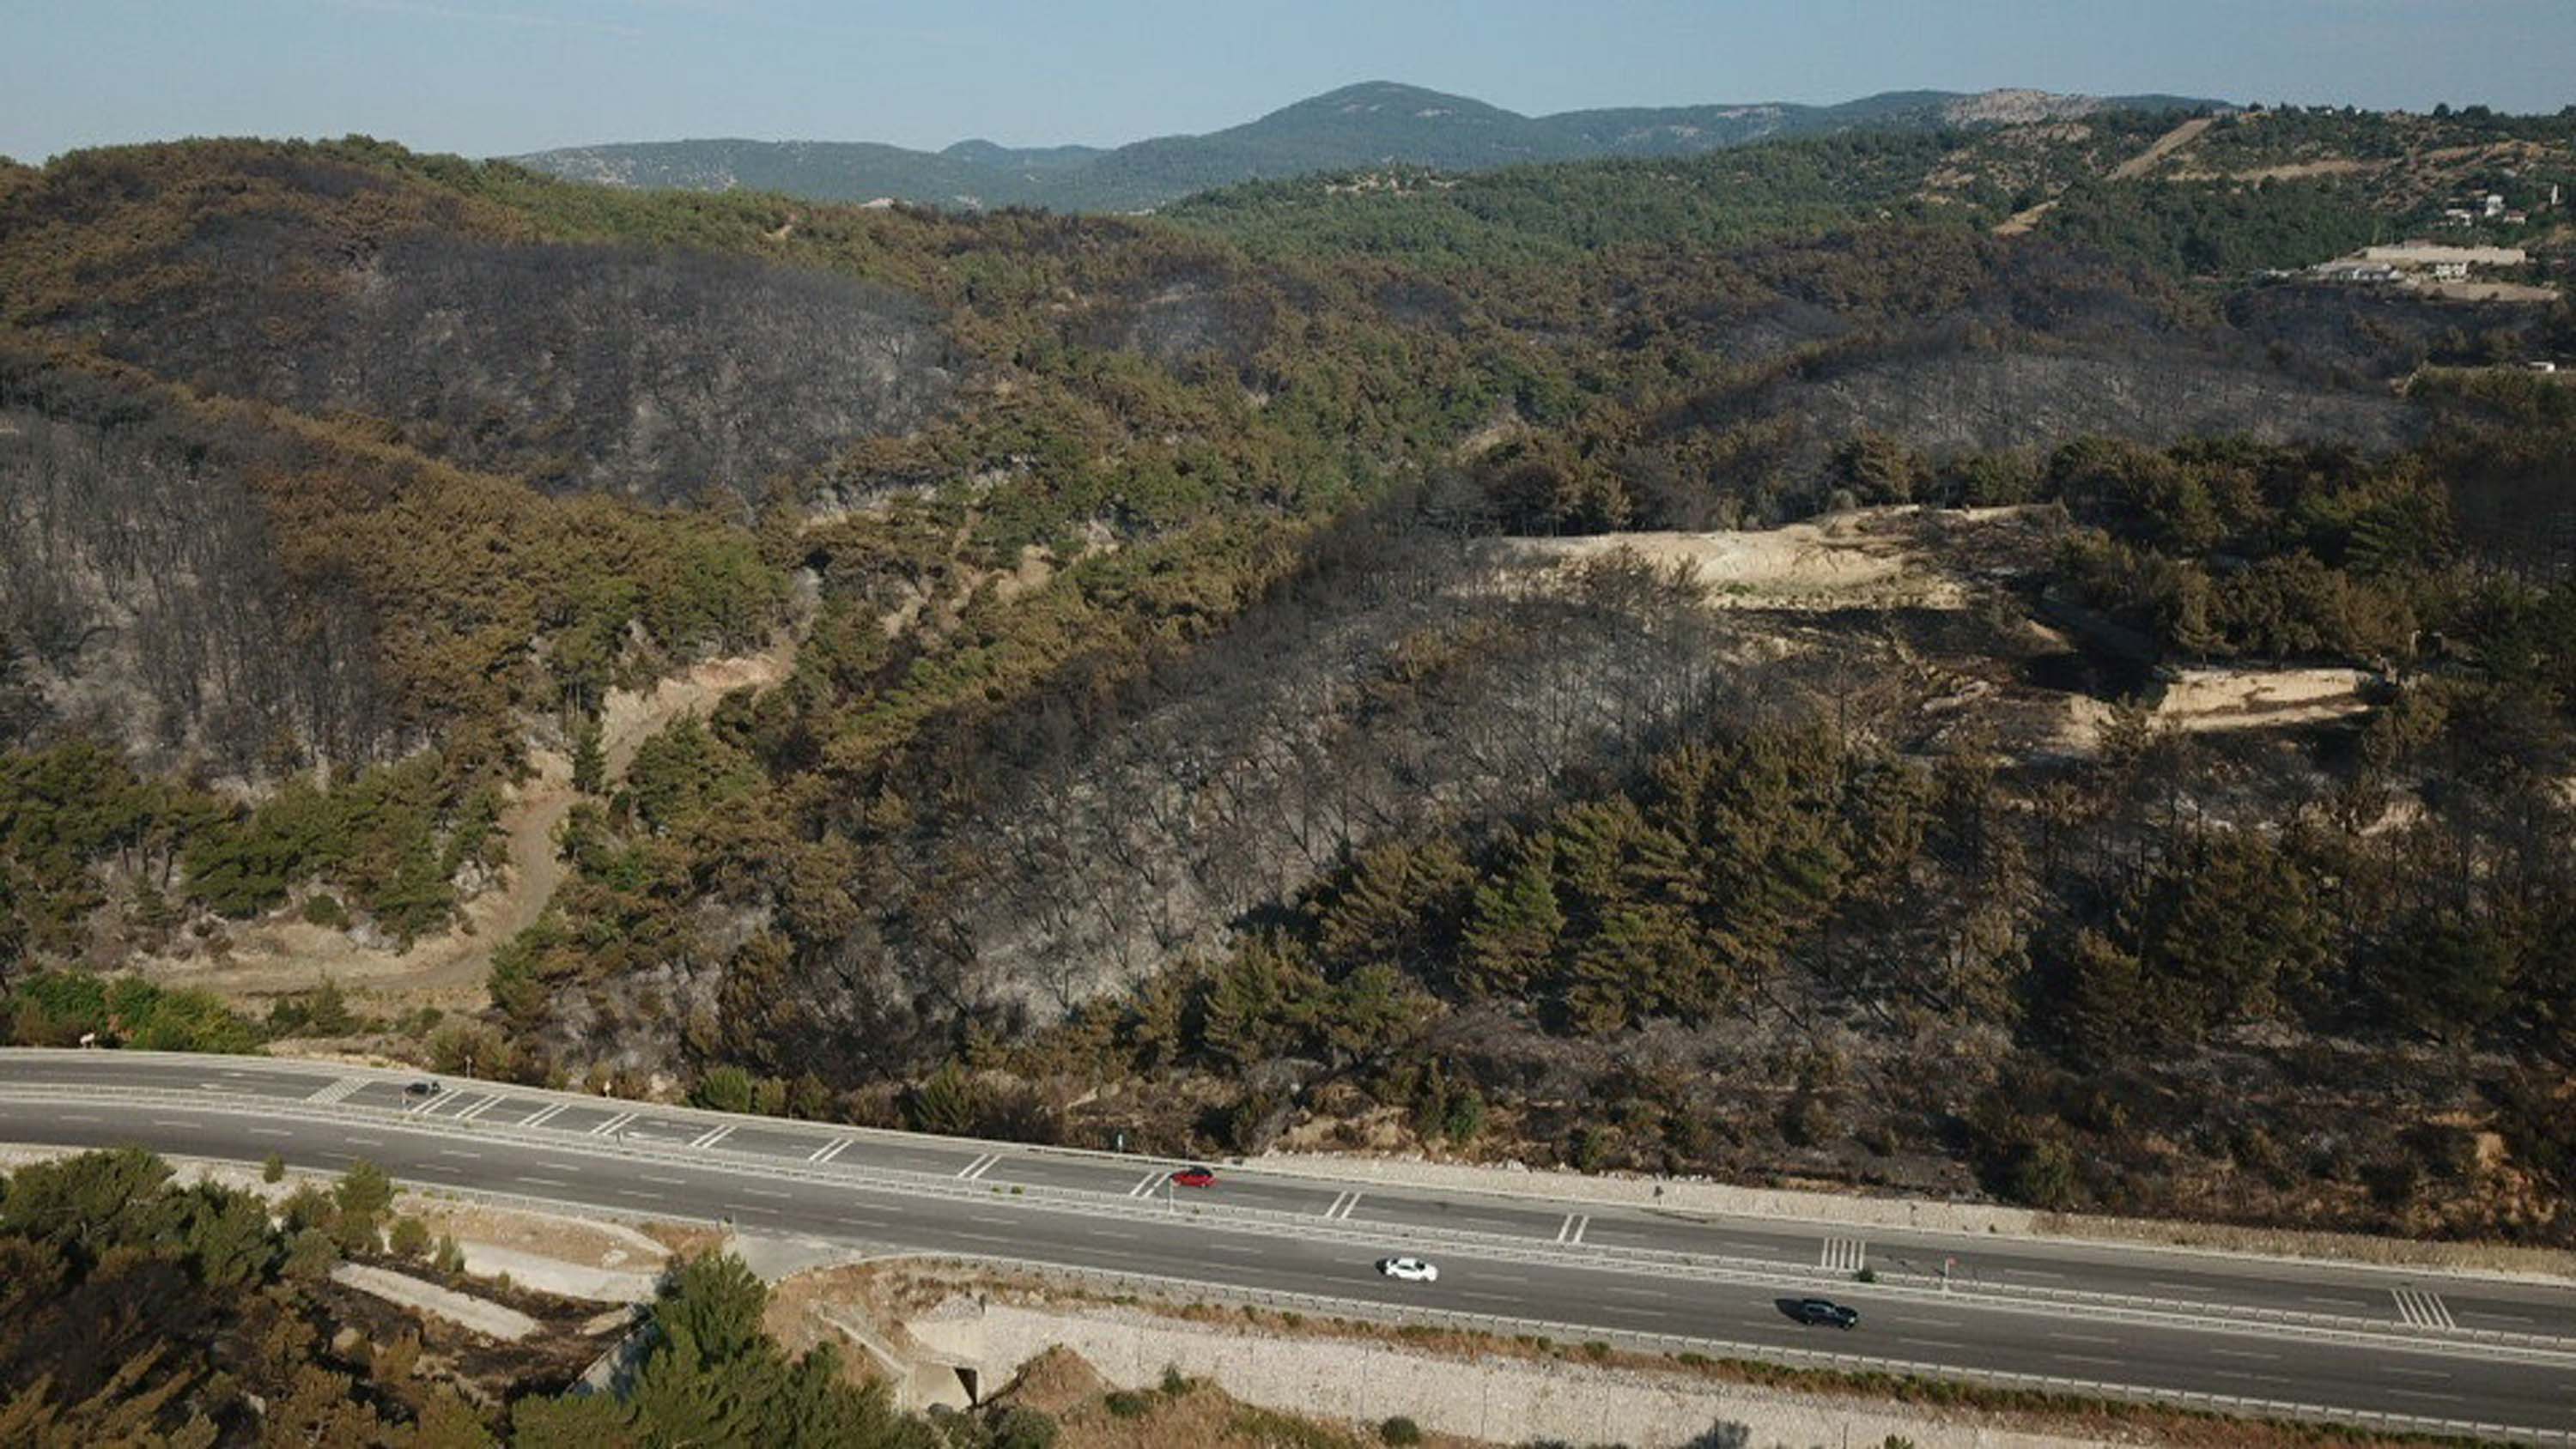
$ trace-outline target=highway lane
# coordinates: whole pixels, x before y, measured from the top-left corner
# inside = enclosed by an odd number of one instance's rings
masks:
[[[1330,1213],[1347,1221],[1495,1233],[1541,1242],[1565,1242],[1852,1270],[1865,1263],[1883,1274],[1946,1275],[1963,1291],[2004,1291],[2021,1295],[2115,1294],[2218,1312],[2268,1311],[2321,1315],[2439,1334],[2455,1327],[2576,1338],[2576,1296],[2564,1287],[2468,1277],[2051,1241],[1999,1241],[1953,1234],[1872,1231],[1762,1219],[1712,1219],[1633,1208],[1466,1194],[1439,1194],[1262,1173],[1256,1166],[1226,1172],[1222,1201],[1276,1211]],[[867,1167],[1120,1194],[1136,1190],[1157,1164],[1144,1159],[745,1119],[720,1142],[725,1149],[800,1158],[837,1147],[830,1159]],[[344,1085],[352,1104],[403,1107],[399,1078],[317,1063],[136,1054],[0,1052],[0,1083],[27,1081],[158,1086],[301,1099]],[[630,1142],[675,1146],[697,1141],[720,1116],[461,1081],[422,1110],[433,1114],[571,1133],[606,1130]]]
[[[1690,1254],[1769,1265],[1949,1278],[1960,1291],[2048,1297],[2111,1293],[2196,1312],[2309,1314],[2438,1338],[2459,1328],[2576,1339],[2576,1292],[2565,1285],[2049,1240],[2021,1240],[1685,1214],[1523,1197],[1431,1192],[1263,1172],[1256,1166],[1229,1167],[1211,1201],[1401,1229],[1472,1231],[1549,1244]],[[685,1148],[721,1124],[733,1126],[714,1146],[791,1161],[813,1158],[870,1168],[1119,1195],[1156,1190],[1148,1181],[1164,1164],[1140,1158],[742,1118],[462,1081],[424,1106],[402,1096],[400,1075],[280,1059],[0,1051],[0,1082],[143,1086],[251,1095],[285,1101],[337,1098],[351,1103],[573,1135],[598,1131],[632,1143]]]
[[[2321,1342],[2278,1334],[2102,1320],[1853,1285],[1835,1295],[1863,1309],[1863,1328],[1848,1334],[1790,1324],[1773,1300],[1805,1291],[1804,1284],[1711,1283],[1570,1262],[1533,1262],[1456,1247],[1431,1248],[1444,1270],[1438,1285],[1395,1285],[1372,1271],[1376,1250],[1362,1244],[1217,1229],[1147,1198],[1107,1215],[1055,1210],[996,1185],[988,1203],[778,1177],[747,1167],[638,1161],[616,1154],[613,1138],[583,1134],[553,1145],[471,1139],[427,1122],[309,1121],[278,1111],[124,1102],[100,1092],[75,1101],[0,1100],[0,1140],[70,1145],[130,1142],[167,1152],[254,1162],[276,1151],[298,1166],[336,1171],[363,1157],[408,1182],[524,1196],[632,1214],[731,1219],[747,1230],[1172,1277],[1232,1289],[1333,1295],[1396,1307],[1420,1307],[1584,1325],[1596,1333],[1698,1336],[1751,1349],[1818,1348],[1911,1362],[2294,1401],[2422,1418],[2479,1420],[2576,1431],[2575,1361],[2527,1362],[2428,1347]]]

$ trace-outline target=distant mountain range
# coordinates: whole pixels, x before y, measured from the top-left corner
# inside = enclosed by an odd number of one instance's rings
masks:
[[[1111,149],[1076,146],[1016,148],[970,139],[933,153],[868,142],[773,142],[721,139],[611,144],[551,150],[510,159],[570,179],[627,187],[720,190],[751,188],[831,201],[896,200],[959,208],[1039,206],[1068,211],[1146,210],[1198,191],[1258,178],[1397,163],[1467,171],[1531,162],[1697,153],[1772,137],[1864,128],[1925,128],[2080,116],[2099,109],[2201,109],[2225,102],[2166,95],[2090,97],[2021,90],[1974,93],[1897,91],[1824,107],[1779,103],[1582,110],[1532,118],[1475,100],[1391,82],[1365,82],[1301,101],[1251,122],[1203,135],[1155,138]]]

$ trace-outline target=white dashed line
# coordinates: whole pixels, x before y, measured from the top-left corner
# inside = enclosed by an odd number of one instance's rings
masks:
[[[1959,1321],[1938,1320],[1896,1315],[1887,1315],[1889,1321],[1914,1325],[1955,1329],[1963,1326]]]
[[[66,1114],[58,1119],[63,1121],[92,1124],[99,1123],[102,1119],[94,1116],[78,1115],[70,1115]]]
[[[467,1150],[442,1148],[437,1150],[436,1155],[444,1157],[450,1157],[468,1159],[479,1159],[483,1154]]]
[[[1604,1291],[1625,1296],[1664,1299],[1670,1297],[1670,1293],[1665,1289],[1632,1287],[1615,1285],[1605,1285]]]
[[[687,1185],[687,1180],[651,1174],[642,1174],[637,1175],[640,1180],[666,1185],[680,1186]]]
[[[2102,1345],[2117,1345],[2122,1341],[2113,1337],[2060,1332],[2056,1332],[2049,1335],[2053,1340],[2087,1343]]]
[[[2449,1402],[2463,1402],[2463,1395],[2396,1388],[2390,1388],[2385,1391],[2392,1395],[2432,1401]]]
[[[1996,1271],[2001,1275],[2049,1280],[2064,1280],[2065,1274],[2051,1271],[2021,1268],[2001,1268]]]
[[[2448,1371],[2409,1368],[2392,1365],[2381,1365],[2384,1372],[2422,1378],[2446,1380],[2453,1376]]]
[[[2096,1356],[2057,1353],[2050,1356],[2061,1361],[2110,1366],[2118,1366],[2127,1361],[2121,1359]]]
[[[250,1127],[243,1130],[252,1135],[279,1138],[289,1138],[294,1135],[291,1131],[283,1129],[256,1127]]]
[[[356,1145],[383,1146],[382,1140],[373,1138],[351,1135],[344,1138],[344,1142]]]
[[[513,1180],[522,1183],[561,1188],[570,1187],[569,1183],[560,1180],[533,1176],[520,1176]]]
[[[151,1124],[157,1127],[185,1129],[194,1129],[200,1124],[190,1121],[183,1121],[160,1119],[152,1119]]]
[[[2213,1356],[2256,1361],[2279,1361],[2279,1354],[2221,1348],[2212,1348],[2207,1351]]]
[[[659,1201],[663,1199],[661,1194],[623,1188],[615,1190],[621,1195],[646,1200]]]
[[[791,1195],[785,1192],[746,1187],[743,1190],[746,1195],[779,1200],[787,1200]]]
[[[2252,1382],[2275,1383],[2288,1383],[2294,1381],[2284,1376],[2240,1371],[2209,1369],[2210,1377]]]

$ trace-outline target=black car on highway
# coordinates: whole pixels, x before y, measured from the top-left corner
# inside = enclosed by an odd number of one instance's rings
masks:
[[[1855,1327],[1860,1316],[1857,1310],[1824,1298],[1806,1298],[1797,1300],[1785,1306],[1790,1316],[1805,1324],[1837,1327],[1846,1331]]]

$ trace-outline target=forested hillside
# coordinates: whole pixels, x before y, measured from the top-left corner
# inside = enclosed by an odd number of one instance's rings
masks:
[[[836,1117],[1191,1152],[1290,1143],[1991,1194],[2054,1206],[2561,1239],[2571,1232],[2569,872],[2576,389],[2508,363],[2576,353],[2569,309],[2277,280],[2410,200],[2339,176],[2112,175],[2172,118],[2114,115],[1787,140],[1705,156],[1257,183],[1141,220],[823,206],[755,193],[639,195],[382,146],[210,142],[80,154],[0,178],[0,969],[20,1040],[362,1041],[439,1065]],[[509,869],[508,806],[568,777],[551,903],[493,954],[487,1004],[318,992],[221,1003],[185,992],[282,921],[373,953],[444,932]],[[612,753],[610,704],[698,663],[763,650],[778,676]],[[75,971],[125,966],[161,989],[82,992]],[[2508,140],[2563,157],[2565,139],[2536,120]]]

